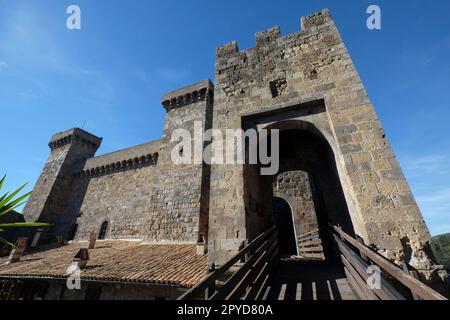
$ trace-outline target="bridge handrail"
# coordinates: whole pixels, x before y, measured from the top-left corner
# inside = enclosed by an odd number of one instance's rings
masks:
[[[261,276],[270,271],[270,264],[278,252],[276,227],[274,226],[262,233],[242,249],[232,258],[219,268],[211,272],[201,281],[195,286],[180,296],[177,300],[188,300],[197,299],[201,294],[205,293],[205,299],[224,299],[235,298],[246,291],[246,295],[257,296],[257,292],[258,286],[264,286]],[[221,278],[226,276],[227,272],[241,260],[245,260],[244,264],[239,267],[224,283],[221,289],[216,288],[216,282]],[[247,291],[248,286],[252,287]]]
[[[307,259],[322,260],[325,258],[324,254],[324,250],[319,230],[315,230],[310,232],[297,236],[297,244],[299,255]]]
[[[302,242],[318,238],[320,237],[319,231],[315,231],[311,232],[308,233],[304,234],[303,234],[297,237],[298,242]]]
[[[446,298],[437,292],[409,274],[396,265],[346,233],[339,227],[335,226],[330,226],[334,234],[340,250],[344,255],[343,261],[345,266],[349,256],[353,261],[355,261],[349,254],[351,250],[343,241],[347,242],[360,251],[360,254],[366,257],[395,279],[411,290],[412,293],[424,300],[447,300]]]

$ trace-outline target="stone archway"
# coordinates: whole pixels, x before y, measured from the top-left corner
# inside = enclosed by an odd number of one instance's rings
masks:
[[[284,199],[280,197],[273,197],[273,207],[275,220],[278,230],[278,238],[279,252],[281,255],[292,256],[298,255],[298,252],[296,240],[296,234],[294,226],[294,222],[293,213],[290,204]]]
[[[244,172],[244,191],[247,202],[246,211],[246,229],[250,239],[275,223],[273,209],[273,199],[274,194],[273,185],[276,177],[283,173],[295,171],[306,172],[311,182],[312,200],[316,217],[316,224],[324,246],[325,257],[333,257],[331,241],[328,237],[327,229],[329,224],[338,225],[351,235],[355,234],[352,220],[344,193],[333,150],[325,137],[312,124],[298,120],[288,120],[270,124],[264,128],[280,130],[279,148],[280,152],[280,166],[278,174],[271,176],[261,176],[260,171],[260,165],[245,165]],[[298,189],[301,189],[302,182],[297,179]],[[254,206],[258,210],[253,210]]]

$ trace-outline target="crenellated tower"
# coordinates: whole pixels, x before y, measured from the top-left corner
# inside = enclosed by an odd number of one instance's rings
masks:
[[[32,194],[23,211],[23,214],[27,222],[36,222],[36,221],[49,223],[54,227],[65,210],[71,191],[72,174],[82,170],[87,159],[94,156],[101,143],[102,139],[83,130],[78,128],[74,128],[67,131],[58,133],[52,136],[49,145],[51,152],[34,188]],[[52,233],[52,226],[46,234],[49,237]]]
[[[317,182],[324,231],[328,223],[342,226],[350,233],[360,236],[366,244],[374,246],[384,256],[398,263],[404,260],[422,272],[431,281],[434,266],[430,245],[430,234],[377,115],[329,11],[325,10],[301,18],[301,31],[282,37],[279,26],[257,33],[255,47],[240,52],[235,41],[217,48],[215,70],[214,115],[213,127],[222,130],[243,127],[259,130],[264,128],[281,130],[280,146],[281,150],[280,171],[306,170]],[[262,177],[254,166],[238,165],[231,166],[211,165],[209,244],[210,264],[222,265],[248,241],[270,227],[272,181],[277,177]]]

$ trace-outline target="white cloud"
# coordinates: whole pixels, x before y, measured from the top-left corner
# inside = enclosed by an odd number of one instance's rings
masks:
[[[439,190],[431,193],[419,195],[417,198],[417,200],[424,204],[429,204],[433,205],[434,204],[439,204],[443,202],[441,201],[449,201],[445,203],[450,209],[450,188],[447,189],[441,190]]]
[[[60,27],[52,20],[46,19],[46,16],[36,8],[31,5],[19,5],[9,7],[8,11],[4,13],[4,18],[1,25],[2,29],[0,36],[0,51],[12,64],[23,67],[24,70],[32,68],[39,68],[54,72],[59,72],[65,74],[88,74],[92,73],[78,64],[70,58],[70,48],[61,44],[56,35],[64,26]]]
[[[426,174],[445,174],[450,173],[449,168],[449,163],[447,155],[426,155],[428,156],[418,157],[417,158],[413,157],[406,159],[405,164],[405,169],[410,175],[414,176]]]

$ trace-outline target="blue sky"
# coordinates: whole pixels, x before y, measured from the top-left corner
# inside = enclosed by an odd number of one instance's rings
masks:
[[[241,50],[254,46],[254,33],[279,24],[284,35],[300,30],[300,17],[326,7],[330,9],[413,190],[425,218],[433,234],[450,232],[450,127],[450,1],[318,1],[281,0],[275,1],[205,1],[83,0],[79,1],[45,0],[40,1],[0,0],[0,106],[2,123],[0,127],[3,154],[0,158],[0,174],[7,173],[6,189],[12,189],[28,181],[31,190],[49,153],[47,144],[52,134],[85,124],[85,129],[104,138],[98,155],[161,137],[165,113],[160,103],[164,93],[195,81],[213,77],[215,47],[236,39]],[[366,8],[371,4],[378,4],[382,11],[382,30],[372,32],[366,28]],[[66,29],[66,7],[71,4],[80,5],[82,13],[82,30]]]

